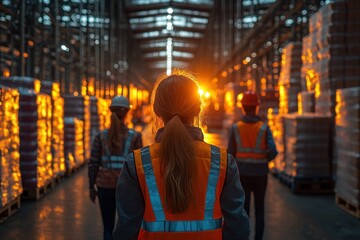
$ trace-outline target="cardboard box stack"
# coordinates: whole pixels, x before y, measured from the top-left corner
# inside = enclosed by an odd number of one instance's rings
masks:
[[[19,104],[20,147],[20,166],[24,191],[27,190],[31,191],[42,188],[46,184],[50,182],[54,177],[52,166],[51,141],[51,114],[52,110],[51,105],[51,99],[48,95],[40,93],[36,94],[34,91],[27,89],[19,88],[20,97]]]
[[[69,117],[65,117],[64,121],[65,127],[65,147],[64,145],[65,153],[65,159],[66,171],[69,172],[83,164],[85,160],[84,157],[84,150],[83,129],[84,125],[82,120],[75,118]]]
[[[20,143],[19,132],[18,114],[19,108],[19,94],[17,90],[8,88],[0,85],[0,161],[0,209],[8,204],[15,199],[19,197],[22,192],[22,186],[20,168],[20,162],[19,147]]]
[[[278,82],[279,86],[279,114],[285,114],[295,112],[297,112],[298,108],[297,94],[301,91],[301,69],[302,63],[301,59],[302,47],[302,42],[294,42],[286,45],[283,50],[281,58],[281,70],[279,80]]]
[[[111,115],[107,101],[102,98],[98,98],[91,96],[93,97],[90,97],[91,127],[91,142],[93,142],[93,140],[97,133],[102,130],[109,127],[110,125],[110,113]]]
[[[11,88],[19,88],[19,87],[28,89],[32,90],[36,93],[39,93],[40,91],[41,85],[41,81],[37,79],[31,77],[23,76],[12,76],[10,77],[0,77],[0,84],[4,85]]]
[[[341,199],[354,206],[358,209],[360,208],[360,131],[360,87],[353,88],[349,88],[336,91],[336,119],[335,117],[336,125],[336,147],[337,169],[335,190],[337,197],[341,197]]]
[[[284,115],[285,147],[285,173],[290,176],[296,178],[308,179],[321,178],[331,178],[331,163],[329,154],[330,130],[331,119],[328,117],[309,113],[304,115],[292,114]]]
[[[41,81],[41,92],[47,94],[51,96],[51,103],[52,107],[51,124],[52,131],[51,140],[52,166],[55,177],[61,176],[65,174],[65,167],[64,144],[64,100],[60,94],[60,87],[58,83],[47,81]]]
[[[84,125],[83,130],[83,138],[84,156],[83,161],[90,158],[91,144],[91,123],[90,104],[90,100],[88,96],[81,96],[65,95],[64,98],[65,101],[64,114],[65,117],[70,117],[77,118],[80,120],[82,120]]]
[[[360,70],[358,61],[360,54],[360,1],[354,0],[347,1],[338,1],[325,5],[316,13],[311,16],[309,22],[309,36],[303,39],[304,44],[302,57],[303,61],[302,75],[306,80],[306,86],[308,91],[315,91],[315,113],[324,114],[335,117],[335,91],[337,89],[360,86]]]
[[[265,91],[259,96],[260,98],[260,103],[261,103],[259,107],[259,115],[262,120],[266,120],[267,118],[267,114],[269,109],[273,109],[278,108],[279,104],[279,93],[276,91]]]
[[[284,144],[284,120],[283,116],[278,114],[278,110],[276,109],[269,109],[267,119],[268,117],[268,125],[272,133],[273,137],[278,153],[277,157],[273,160],[274,166],[274,171],[277,173],[281,173],[283,172],[285,168],[285,164],[284,151],[285,151]]]

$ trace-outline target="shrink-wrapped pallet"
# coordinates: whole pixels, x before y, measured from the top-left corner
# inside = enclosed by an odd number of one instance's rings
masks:
[[[102,98],[97,98],[92,96],[91,98],[90,96],[90,102],[91,122],[91,142],[93,142],[93,140],[98,132],[104,130],[104,129],[109,127],[110,123],[110,121],[109,117],[111,113],[110,112],[108,104],[106,100]]]
[[[274,165],[273,163],[274,172],[277,173],[281,173],[283,172],[285,168],[284,149],[284,120],[283,116],[278,114],[278,113],[279,112],[274,109],[269,109],[268,112],[268,125],[272,133],[275,145],[278,152],[278,153],[274,160],[273,161]]]
[[[90,104],[90,100],[88,96],[81,96],[65,95],[64,98],[65,101],[64,114],[65,117],[70,117],[77,118],[80,120],[82,120],[84,125],[83,130],[83,137],[84,145],[83,143],[84,151],[84,156],[83,161],[84,161],[90,157],[91,145],[91,123]]]
[[[23,190],[22,186],[20,169],[20,165],[19,144],[20,146],[18,117],[19,105],[19,94],[17,90],[8,88],[0,85],[0,157],[0,209],[8,204],[15,199],[19,197]]]
[[[331,178],[331,165],[329,145],[330,143],[330,130],[331,120],[329,117],[308,113],[303,115],[293,114],[288,114],[284,116],[285,146],[285,173],[290,176],[296,178],[310,179],[315,178]]]
[[[336,95],[336,135],[336,160],[337,164],[336,181],[336,185],[335,190],[338,197],[359,209],[360,207],[360,127],[360,87],[337,90]]]
[[[51,141],[52,164],[53,172],[56,177],[64,175],[65,171],[64,141],[64,100],[60,94],[60,87],[58,83],[47,81],[41,81],[41,92],[50,95],[51,97],[52,112],[51,117],[51,126],[52,130]]]
[[[37,94],[33,91],[28,89],[19,88],[20,97],[19,104],[20,147],[20,166],[24,191],[32,191],[35,189],[39,189],[53,180],[52,158],[51,149],[51,100],[50,96],[42,93]]]
[[[303,62],[302,75],[306,82],[307,91],[315,91],[315,112],[321,114],[335,117],[335,90],[345,88],[360,86],[360,80],[358,76],[360,75],[359,61],[360,53],[360,35],[359,12],[360,10],[359,1],[355,0],[339,1],[324,6],[316,13],[311,16],[309,22],[309,28],[310,32],[309,36],[303,38],[303,53],[302,58]]]
[[[24,88],[32,90],[36,93],[39,93],[40,91],[41,85],[41,81],[38,79],[30,77],[24,76],[13,76],[9,77],[0,77],[0,84],[3,85],[7,86],[11,88]]]
[[[84,148],[83,129],[84,125],[82,120],[76,118],[68,117],[64,117],[65,131],[65,147],[64,145],[65,153],[65,159],[66,171],[70,173],[73,169],[77,168],[84,163]]]
[[[282,114],[297,112],[298,108],[297,95],[301,90],[301,69],[302,63],[301,59],[302,49],[302,42],[294,42],[286,45],[283,50],[281,58],[281,70],[278,85],[279,83],[279,113]]]

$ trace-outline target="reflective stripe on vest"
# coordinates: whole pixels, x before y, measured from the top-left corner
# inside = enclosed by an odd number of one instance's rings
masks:
[[[220,170],[220,149],[217,147],[211,145],[211,165],[209,177],[208,181],[208,185],[206,194],[205,211],[205,219],[212,219],[214,208],[216,185],[217,184]]]
[[[247,147],[243,147],[241,138],[238,126],[235,124],[233,125],[233,129],[235,136],[237,147],[237,153],[249,153],[258,154],[260,155],[267,154],[267,150],[265,150],[261,149],[261,144],[262,140],[267,128],[267,124],[263,123],[260,128],[256,139],[255,147],[251,148]],[[236,157],[236,160],[240,162],[253,163],[266,163],[268,159],[264,158],[242,158]]]
[[[148,187],[149,191],[150,201],[157,221],[163,221],[165,220],[165,216],[162,205],[158,189],[156,183],[156,181],[150,155],[150,147],[145,147],[141,149],[141,154],[142,164],[145,176],[146,183]]]
[[[124,162],[125,162],[130,150],[130,146],[134,135],[135,135],[135,131],[131,129],[128,130],[128,135],[125,141],[122,155],[111,155],[108,144],[108,131],[104,129],[102,142],[105,143],[104,146],[105,154],[102,155],[102,162],[101,166],[104,168],[113,169],[121,169],[123,166]]]
[[[152,208],[156,221],[152,222],[147,221],[143,221],[142,226],[143,230],[150,232],[189,232],[206,231],[218,229],[222,228],[222,219],[213,219],[214,208],[215,206],[216,189],[218,182],[220,170],[220,149],[215,146],[211,146],[211,163],[209,176],[205,202],[205,212],[203,220],[183,221],[166,220],[162,204],[155,177],[150,154],[150,147],[145,147],[141,149],[141,158],[145,179]]]
[[[208,219],[210,220],[206,220],[184,221],[171,221],[155,222],[151,222],[143,221],[142,226],[143,229],[149,232],[191,232],[206,231],[218,229],[222,227],[222,219]]]

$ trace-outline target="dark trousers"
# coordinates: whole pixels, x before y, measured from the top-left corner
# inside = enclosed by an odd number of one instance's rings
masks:
[[[114,228],[115,222],[116,205],[115,194],[116,189],[102,188],[98,188],[98,197],[101,211],[104,229],[103,234],[103,239],[106,240],[112,240],[112,232]]]
[[[254,194],[255,210],[255,240],[261,240],[263,235],[264,229],[264,203],[265,195],[267,184],[267,175],[265,176],[240,176],[241,183],[243,187],[245,194],[245,202],[244,207],[249,217],[250,216],[250,212],[251,192],[255,193]]]

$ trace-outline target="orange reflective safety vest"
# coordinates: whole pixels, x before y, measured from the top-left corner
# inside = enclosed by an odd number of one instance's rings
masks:
[[[196,160],[198,164],[197,180],[193,181],[194,201],[190,203],[189,207],[184,213],[173,214],[166,209],[164,203],[164,180],[160,172],[160,164],[158,155],[159,143],[134,151],[134,157],[138,178],[145,201],[145,210],[142,225],[138,239],[160,240],[164,239],[179,240],[189,239],[204,240],[222,240],[222,213],[220,203],[220,197],[225,179],[227,166],[227,154],[226,150],[202,142],[196,141]]]
[[[247,123],[240,121],[232,126],[235,134],[237,149],[236,155],[236,159],[238,162],[249,163],[267,163],[267,157],[266,136],[265,132],[267,128],[266,124],[260,121],[255,123]]]

